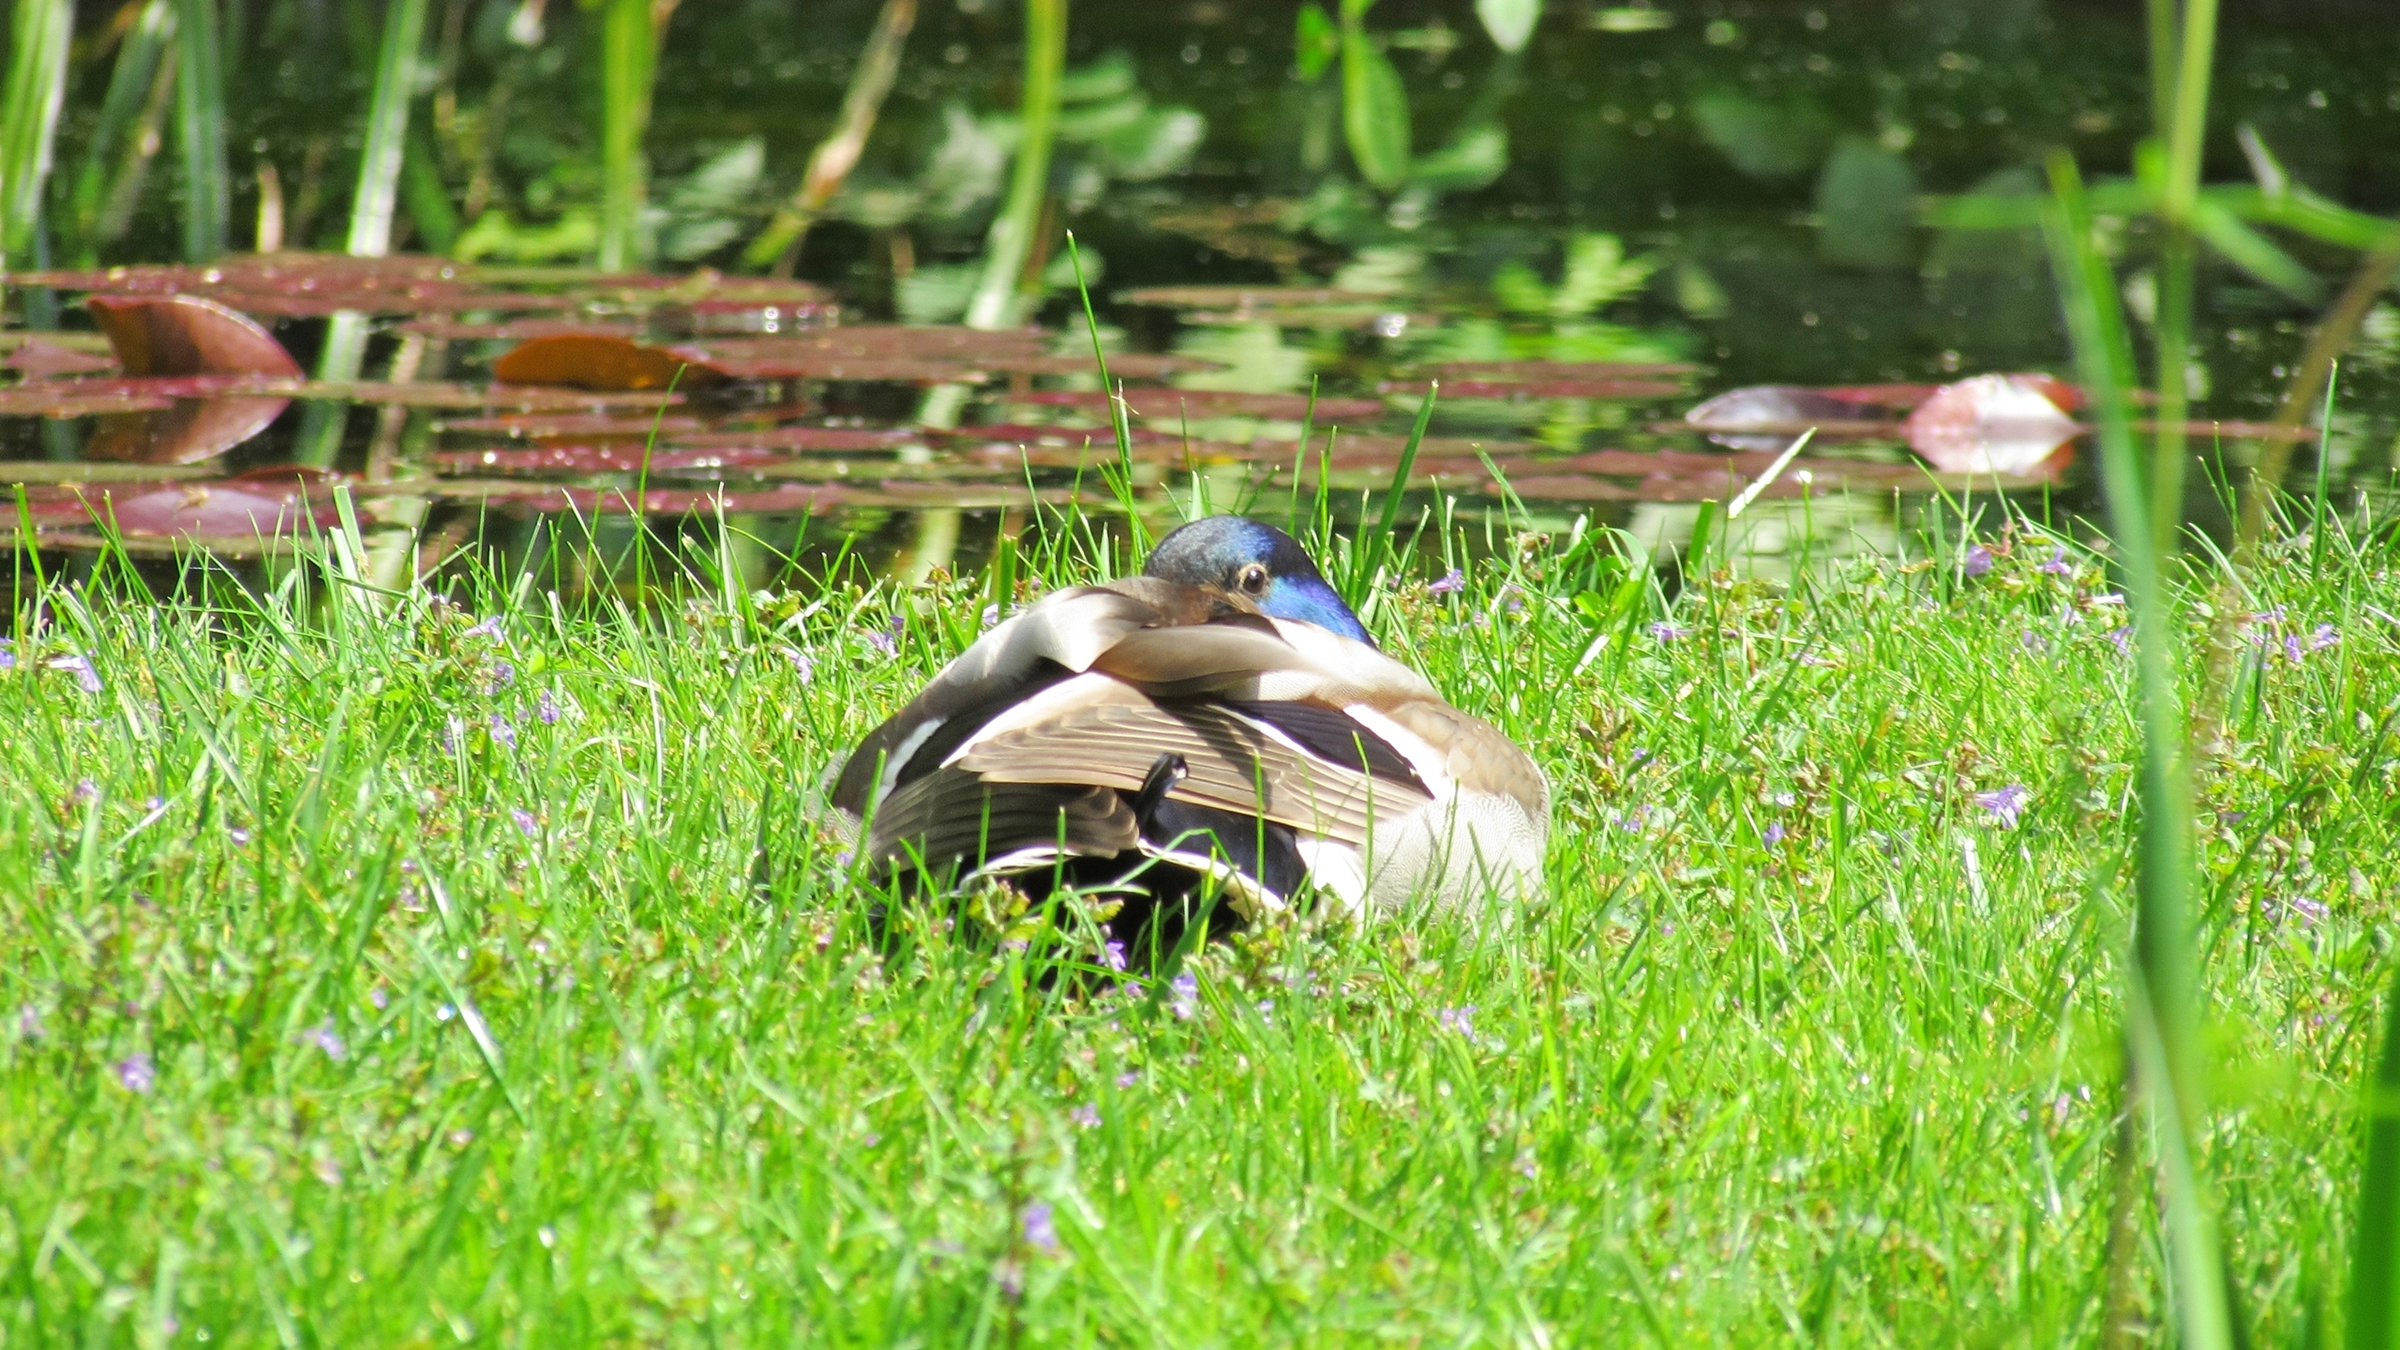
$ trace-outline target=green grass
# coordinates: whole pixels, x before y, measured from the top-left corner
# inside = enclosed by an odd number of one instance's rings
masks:
[[[755,597],[695,560],[684,606],[664,623],[567,613],[536,589],[469,583],[457,607],[321,584],[342,562],[292,569],[254,601],[223,580],[169,604],[128,597],[114,562],[51,601],[0,682],[0,1344],[730,1344],[2090,1344],[2102,1338],[2137,733],[2113,590],[2091,558],[2021,527],[1974,579],[1953,539],[1924,565],[1867,562],[1796,590],[1727,579],[1663,603],[1602,534],[1499,540],[1455,597],[1386,586],[1367,616],[1397,652],[1534,749],[1557,789],[1550,905],[1513,935],[1390,921],[1356,932],[1269,931],[1203,955],[1190,994],[1136,1001],[965,926],[911,916],[887,950],[803,799],[826,765],[972,636],[985,582],[961,577],[915,595],[810,584]],[[2197,765],[2198,927],[2208,1080],[2197,1161],[2218,1199],[2238,1317],[2262,1346],[2334,1334],[2391,913],[2400,594],[2388,550],[2340,542],[2322,573],[2271,549],[2257,606],[2285,613],[2235,691],[2232,758]],[[2155,1342],[2171,1309],[2145,1165],[2133,1312]],[[1027,540],[1022,570],[1057,585],[1093,555],[1059,528]],[[2026,788],[2014,829],[1975,795]],[[88,656],[99,693],[47,658]],[[2187,652],[2206,625],[2180,591]]]

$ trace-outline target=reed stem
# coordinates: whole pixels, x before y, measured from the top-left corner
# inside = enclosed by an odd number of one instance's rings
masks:
[[[227,163],[220,18],[215,0],[176,0],[178,137],[185,183],[183,233],[186,262],[212,261],[225,251],[230,208],[230,187]]]
[[[7,81],[0,93],[0,268],[23,267],[34,253],[56,134],[66,86],[73,19],[73,0],[15,0]]]
[[[834,131],[818,144],[808,162],[800,188],[745,251],[743,262],[752,268],[772,265],[776,275],[790,277],[807,231],[858,162],[897,73],[905,42],[916,18],[917,0],[885,0],[879,19],[852,74]]]
[[[637,264],[643,253],[639,236],[641,212],[645,197],[646,165],[641,147],[650,112],[659,31],[651,0],[604,0],[603,35],[602,213],[598,265],[602,271],[624,271]]]
[[[70,247],[83,265],[95,264],[112,191],[112,168],[119,174],[131,171],[137,159],[128,152],[143,133],[146,109],[169,55],[176,22],[171,0],[149,0],[121,40],[101,107],[72,188],[67,225]],[[137,160],[146,168],[147,155]]]
[[[2232,1326],[2213,1222],[2191,1144],[2203,1111],[2199,1087],[2199,1015],[2189,910],[2191,855],[2189,786],[2183,751],[2185,729],[2175,683],[2181,655],[2162,566],[2158,521],[2176,508],[2144,487],[2130,427],[2131,348],[2110,270],[2093,243],[2089,208],[2074,161],[2061,151],[2049,161],[2053,197],[2045,212],[2046,233],[2081,378],[2098,421],[2102,477],[2132,629],[2141,747],[2133,938],[2125,1026],[2143,1091],[2158,1115],[2176,1303],[2183,1344],[2202,1350],[2224,1350],[2232,1344]]]
[[[1068,0],[1026,0],[1024,71],[1020,107],[1020,136],[1008,194],[987,236],[984,272],[964,318],[968,327],[990,330],[1012,327],[1022,320],[1023,271],[1032,252],[1048,184],[1059,102],[1059,81],[1065,58]]]
[[[2166,235],[2160,264],[2155,362],[2160,400],[2154,440],[2151,482],[2153,544],[2160,558],[2173,557],[2179,546],[2187,452],[2186,442],[2197,242],[2193,220],[2198,203],[2217,16],[2216,0],[2187,0],[2176,42],[2172,97],[2160,99],[2167,156],[2159,189],[2159,212]],[[2170,72],[2163,66],[2153,67],[2154,84],[2165,82]]]

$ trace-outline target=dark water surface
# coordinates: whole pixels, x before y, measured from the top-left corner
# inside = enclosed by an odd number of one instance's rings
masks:
[[[1554,4],[1521,57],[1499,54],[1466,5],[1384,0],[1370,14],[1406,84],[1420,157],[1502,130],[1452,182],[1380,193],[1359,183],[1343,141],[1338,74],[1302,82],[1286,3],[1098,4],[1073,9],[1070,63],[1099,93],[1068,111],[1150,128],[1142,145],[1063,145],[1041,260],[1063,282],[1062,229],[1075,230],[1111,353],[1185,358],[1120,365],[1137,418],[1136,491],[1152,514],[1201,485],[1215,502],[1288,502],[1304,394],[1318,381],[1340,501],[1386,483],[1428,377],[1446,382],[1415,480],[1475,511],[1502,503],[1504,478],[1538,527],[1586,513],[1672,551],[1704,498],[1722,499],[1761,467],[1680,423],[1700,400],[1744,385],[1939,385],[1986,373],[2066,370],[2066,344],[2039,239],[2031,230],[1941,230],[1922,223],[1931,195],[2035,190],[2043,154],[2067,146],[2095,178],[2123,172],[2150,120],[2140,6],[2009,1]],[[1037,316],[1046,333],[948,338],[881,327],[955,319],[1006,160],[977,134],[1015,103],[1018,7],[993,0],[927,0],[866,158],[797,261],[816,293],[727,290],[722,325],[660,303],[696,299],[506,268],[545,262],[526,238],[589,216],[595,192],[597,16],[554,2],[537,46],[508,39],[517,4],[457,2],[441,18],[444,84],[417,106],[456,198],[499,216],[467,231],[481,289],[395,306],[376,317],[367,377],[480,388],[530,316],[600,327],[770,373],[660,410],[654,398],[524,405],[388,395],[188,402],[128,441],[125,419],[0,417],[0,453],[46,514],[41,537],[68,566],[93,535],[70,501],[153,499],[120,526],[161,559],[198,537],[236,554],[261,525],[333,522],[328,479],[273,469],[329,449],[388,578],[466,551],[572,583],[622,559],[638,538],[715,545],[721,513],[749,582],[857,534],[865,559],[910,574],[973,557],[1042,502],[1112,500],[1096,474],[1115,454],[1072,285],[1052,284]],[[660,271],[733,264],[830,124],[876,4],[690,0],[671,22],[649,138]],[[2240,129],[2295,182],[2362,212],[2400,212],[2400,27],[2383,4],[2318,2],[2229,12],[2219,50],[2207,181],[2254,181]],[[2079,448],[2016,457],[2005,476],[1932,473],[1897,423],[1923,387],[1863,405],[1884,422],[1825,437],[1745,518],[1739,548],[1759,568],[1903,545],[1936,485],[2061,514],[2094,507]],[[278,166],[291,244],[338,244],[366,91],[341,5],[264,5],[237,61],[238,223],[256,215],[255,164]],[[2357,263],[2355,253],[2269,231],[2318,281],[2313,294],[2286,295],[2211,257],[2202,266],[2195,417],[2265,421],[2317,309]],[[2335,484],[2382,494],[2400,435],[2400,311],[2383,302],[2345,363],[2330,444]],[[163,159],[134,230],[102,262],[166,259],[177,249],[171,164]],[[313,369],[324,307],[270,310],[223,290]],[[2120,234],[2128,308],[2144,315],[2153,245],[2138,219]],[[94,280],[61,289],[70,350],[107,352],[73,303]],[[265,428],[225,447],[183,424],[207,416]],[[2250,448],[2199,435],[2203,463],[2240,462]],[[2203,525],[2223,520],[2204,478],[2191,504]],[[75,95],[69,143],[98,98]],[[972,371],[955,399],[928,389]],[[809,334],[826,365],[794,361]]]

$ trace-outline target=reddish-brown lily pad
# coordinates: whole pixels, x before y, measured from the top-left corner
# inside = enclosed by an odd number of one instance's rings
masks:
[[[783,451],[804,450],[842,452],[888,450],[902,445],[923,443],[925,434],[909,429],[877,429],[848,427],[781,426],[749,431],[725,431],[678,435],[672,439],[677,448],[712,449],[753,449]]]
[[[664,439],[701,430],[700,420],[685,416],[614,416],[603,414],[535,414],[531,415],[447,420],[440,425],[444,431],[492,434],[531,439],[583,438],[588,439],[646,439],[655,433]]]
[[[437,467],[456,473],[491,472],[514,474],[549,472],[638,472],[644,469],[663,470],[752,467],[789,460],[791,452],[759,449],[660,448],[645,455],[645,447],[635,442],[588,444],[550,444],[527,448],[497,448],[437,452],[432,458]]]
[[[1298,422],[1309,413],[1311,400],[1305,395],[1247,393],[1234,391],[1135,387],[1122,393],[1132,417],[1172,421],[1181,416],[1193,418],[1237,416]],[[1097,391],[1038,391],[1007,395],[1006,402],[1049,406],[1070,407],[1105,415],[1113,400],[1109,394]],[[1314,402],[1316,421],[1321,425],[1337,420],[1376,418],[1387,411],[1382,403],[1365,399],[1319,398]]]
[[[0,359],[0,368],[12,369],[30,380],[65,376],[78,376],[117,371],[118,365],[111,359],[94,353],[74,350],[34,336],[23,342]]]
[[[704,355],[695,351],[648,346],[618,337],[566,335],[530,339],[493,362],[493,374],[502,382],[519,385],[562,386],[614,391],[715,388],[729,382],[735,377],[708,363]]]
[[[305,372],[270,334],[249,317],[212,301],[188,296],[172,297],[92,295],[84,303],[114,348],[118,363],[129,376],[256,375],[301,379]]]

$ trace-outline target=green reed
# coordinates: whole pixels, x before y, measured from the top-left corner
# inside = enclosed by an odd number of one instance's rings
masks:
[[[18,0],[13,6],[6,86],[0,86],[0,270],[32,267],[43,216],[57,126],[65,98],[74,7],[71,0]]]
[[[224,87],[221,20],[216,0],[176,0],[177,66],[176,70],[177,132],[184,181],[183,242],[186,262],[212,261],[226,250],[231,198],[226,139],[226,91]]]
[[[601,222],[598,267],[604,271],[623,271],[641,264],[644,252],[639,235],[641,210],[645,197],[646,163],[642,145],[649,118],[661,34],[653,20],[651,0],[604,0],[602,18],[602,53]]]
[[[172,0],[148,0],[121,39],[98,115],[71,188],[64,233],[77,265],[96,266],[101,245],[121,237],[131,220],[132,209],[152,157],[156,124],[173,81],[175,10]]]
[[[2133,924],[2123,1029],[2139,1086],[2153,1111],[2171,1235],[2168,1249],[2182,1343],[2204,1350],[2227,1350],[2235,1344],[2212,1208],[2194,1151],[2206,1110],[2201,1094],[2201,1019],[2190,906],[2192,862],[2190,785],[2184,754],[2187,732],[2176,681],[2183,662],[2179,619],[2166,584],[2156,516],[2177,511],[2141,473],[2130,427],[2133,358],[2111,271],[2093,241],[2090,211],[2073,160],[2061,152],[2050,160],[2053,200],[2047,235],[2081,381],[2099,421],[2100,465],[2130,622],[2141,745],[2136,792],[2141,814],[2135,851]]]

